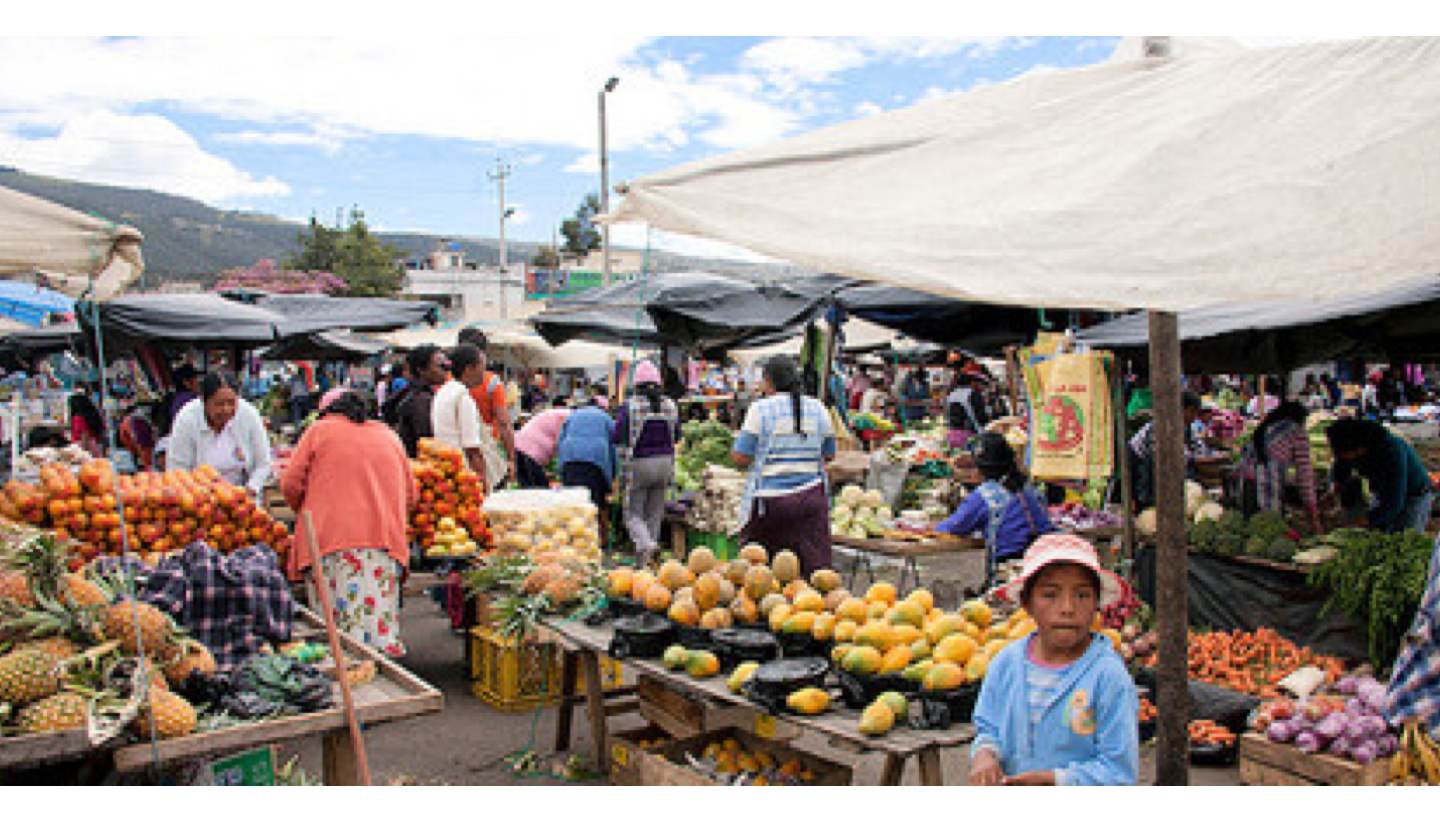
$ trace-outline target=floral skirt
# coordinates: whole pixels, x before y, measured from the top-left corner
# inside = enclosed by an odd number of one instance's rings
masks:
[[[336,615],[337,629],[352,638],[394,658],[404,657],[406,649],[400,638],[399,611],[401,568],[383,549],[355,549],[322,556],[321,561]]]

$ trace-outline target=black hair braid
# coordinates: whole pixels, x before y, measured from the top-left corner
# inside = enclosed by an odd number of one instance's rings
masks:
[[[652,414],[661,412],[662,394],[660,383],[646,383],[638,384],[637,388],[640,394],[649,400],[650,404],[650,410]]]
[[[366,399],[355,391],[346,391],[326,406],[326,414],[334,413],[340,414],[352,422],[358,424],[364,423],[369,417],[369,409]]]

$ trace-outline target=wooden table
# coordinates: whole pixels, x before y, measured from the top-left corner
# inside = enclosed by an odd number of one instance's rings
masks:
[[[209,757],[322,733],[323,771],[325,785],[356,785],[358,772],[337,683],[334,687],[335,706],[324,711],[277,718],[158,742],[153,750],[148,741],[120,748],[114,752],[114,769],[122,773],[139,771],[151,766],[204,757]],[[340,634],[348,662],[352,664],[374,661],[378,673],[372,681],[352,688],[359,720],[364,726],[440,712],[445,701],[442,693],[379,653]],[[325,641],[324,624],[316,614],[302,607],[293,638]]]
[[[859,713],[842,706],[817,716],[787,715],[773,719],[745,697],[731,693],[720,676],[698,679],[665,669],[658,659],[625,659],[625,665],[664,685],[665,688],[722,707],[735,714],[736,726],[748,720],[751,728],[765,728],[770,731],[811,731],[826,737],[833,746],[859,753],[883,752],[886,756],[880,785],[899,785],[906,760],[914,755],[923,786],[944,785],[939,749],[967,744],[975,733],[969,724],[933,731],[897,727],[882,737],[870,737],[858,732]],[[572,706],[579,701],[575,691],[577,666],[583,667],[597,771],[609,773],[609,746],[606,719],[605,691],[599,674],[598,656],[608,650],[613,631],[610,625],[590,626],[574,621],[544,621],[544,627],[559,639],[565,656],[562,664],[562,696],[576,696],[576,702],[562,700],[557,724],[556,751],[569,750]]]
[[[846,547],[860,552],[859,559],[852,567],[846,588],[856,591],[855,584],[862,565],[867,575],[867,584],[876,580],[869,557],[872,553],[903,560],[904,565],[896,587],[902,596],[908,591],[906,584],[907,577],[913,575],[915,588],[921,586],[918,558],[972,551],[984,551],[984,541],[976,538],[956,538],[952,540],[934,540],[910,541],[879,539],[859,539],[832,535],[832,544]]]

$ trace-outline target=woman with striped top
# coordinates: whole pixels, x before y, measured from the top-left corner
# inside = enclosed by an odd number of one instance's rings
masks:
[[[1289,470],[1294,467],[1294,482],[1298,486],[1301,501],[1308,515],[1312,529],[1317,534],[1322,531],[1318,510],[1309,439],[1305,427],[1308,414],[1304,407],[1294,400],[1283,403],[1267,415],[1255,432],[1246,452],[1242,474],[1254,476],[1257,510],[1283,513],[1283,492]]]
[[[749,469],[739,515],[741,540],[757,542],[773,553],[788,548],[798,556],[804,576],[818,569],[832,567],[825,462],[834,457],[837,442],[826,409],[818,400],[804,395],[799,369],[792,358],[778,355],[763,366],[763,398],[751,404],[733,447],[732,457],[739,468]]]

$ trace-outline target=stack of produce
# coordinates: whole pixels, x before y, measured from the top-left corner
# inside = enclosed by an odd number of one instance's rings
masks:
[[[79,557],[87,560],[101,554],[120,554],[125,543],[131,553],[150,564],[184,549],[191,542],[202,540],[225,553],[263,542],[283,556],[291,544],[287,529],[252,501],[245,490],[224,482],[213,468],[205,464],[192,471],[149,472],[118,476],[109,460],[97,459],[85,462],[77,473],[58,463],[42,468],[38,485],[11,480],[0,493],[0,517],[53,528],[59,540],[77,540]],[[124,527],[117,506],[117,498],[124,506]]]
[[[570,553],[550,549],[533,552],[497,553],[483,557],[464,577],[464,587],[472,594],[486,593],[494,597],[492,623],[497,630],[508,637],[529,635],[544,614],[578,618],[594,612],[605,600],[607,579],[596,564]]]
[[[1378,668],[1388,666],[1395,658],[1418,608],[1425,589],[1427,570],[1434,547],[1431,538],[1413,531],[1392,534],[1358,529],[1341,529],[1311,542],[1318,548],[1331,550],[1335,555],[1308,572],[1308,582],[1331,593],[1324,611],[1338,610],[1366,629],[1370,662]]]
[[[7,546],[0,570],[0,638],[9,644],[9,652],[0,657],[0,726],[13,726],[22,734],[85,729],[91,723],[113,737],[128,724],[138,736],[168,738],[191,734],[198,724],[196,707],[176,691],[191,684],[192,674],[207,678],[215,673],[216,661],[203,645],[188,637],[162,611],[128,596],[134,585],[126,580],[102,580],[80,572],[70,572],[66,548],[46,533],[33,533]]]
[[[1309,648],[1299,647],[1282,637],[1272,629],[1261,628],[1252,633],[1238,631],[1226,632],[1190,633],[1188,644],[1189,674],[1191,678],[1266,699],[1280,696],[1276,685],[1299,668],[1312,665],[1324,672],[1327,682],[1336,682],[1344,671],[1344,664],[1337,658],[1317,654]],[[1157,662],[1157,643],[1153,633],[1136,640],[1137,654],[1142,654],[1144,665],[1154,667]]]
[[[1317,411],[1311,413],[1306,419],[1306,429],[1311,452],[1312,465],[1316,472],[1329,472],[1334,458],[1325,431],[1338,418],[1331,412]]]
[[[896,427],[893,422],[883,417],[870,412],[854,412],[849,415],[850,428],[859,434],[865,439],[873,439],[886,437],[894,432]]]
[[[702,547],[691,550],[684,564],[674,560],[666,560],[655,573],[619,568],[608,572],[607,592],[611,597],[630,598],[655,613],[665,615],[678,624],[707,629],[728,628],[736,624],[758,624],[762,618],[760,604],[775,598],[782,600],[780,578],[791,580],[798,574],[799,564],[793,553],[785,552],[786,558],[778,558],[773,570],[768,563],[768,554],[763,547],[750,543],[741,549],[737,558],[726,563],[717,560],[710,549]]]
[[[64,465],[73,471],[77,470],[86,462],[92,459],[92,455],[79,445],[73,444],[62,448],[44,447],[34,447],[23,452],[13,468],[15,475],[28,478],[37,476],[43,467],[54,464]]]
[[[1235,746],[1237,738],[1235,734],[1226,727],[1208,719],[1198,719],[1190,722],[1187,727],[1189,741],[1193,747],[1214,746],[1229,748]]]
[[[1194,481],[1188,479],[1185,483],[1186,511],[1186,520],[1195,523],[1211,520],[1218,520],[1224,513],[1223,508],[1207,496],[1203,487]],[[1136,517],[1136,529],[1142,537],[1153,538],[1157,531],[1157,512],[1153,507],[1144,510]]]
[[[417,459],[411,461],[411,466],[419,491],[418,504],[411,513],[410,536],[430,556],[471,556],[489,546],[490,538],[485,516],[481,509],[484,499],[480,478],[466,466],[463,454],[460,450],[430,438],[422,438],[417,445]]]
[[[1412,719],[1405,724],[1400,735],[1398,746],[1390,764],[1389,785],[1440,785],[1440,745],[1418,720]]]
[[[1231,510],[1223,512],[1215,519],[1197,519],[1189,528],[1188,540],[1192,549],[1200,553],[1226,557],[1247,556],[1285,562],[1292,561],[1301,548],[1300,536],[1278,512],[1259,512],[1247,519],[1240,512]]]
[[[484,515],[493,533],[495,552],[502,554],[528,554],[538,563],[550,555],[597,565],[601,558],[597,510],[584,490],[576,489],[555,490],[506,490],[492,494],[484,503]]]
[[[711,743],[702,751],[700,758],[691,758],[691,768],[719,782],[729,785],[765,786],[770,785],[803,785],[814,781],[816,776],[798,760],[792,759],[779,763],[766,751],[747,751],[734,737]]]
[[[745,475],[737,470],[718,464],[713,464],[703,468],[700,473],[700,490],[686,516],[687,525],[696,530],[727,535],[738,531],[740,507],[745,485]]]
[[[1081,502],[1068,502],[1059,506],[1050,507],[1049,516],[1053,524],[1059,529],[1069,531],[1089,531],[1103,529],[1119,528],[1122,524],[1119,516],[1112,512],[1104,509],[1096,510]]]
[[[1307,754],[1322,752],[1364,764],[1393,755],[1399,750],[1399,738],[1392,731],[1383,716],[1386,688],[1372,678],[1348,676],[1335,683],[1336,695],[1313,695],[1299,702],[1281,698],[1267,703],[1256,712],[1251,726],[1274,743],[1291,743]]]
[[[859,486],[851,484],[844,487],[836,497],[831,512],[831,533],[836,536],[860,539],[881,537],[895,528],[893,513],[890,507],[886,505],[880,492],[876,490],[862,490]]]
[[[681,491],[697,491],[702,487],[703,473],[710,465],[731,469],[735,468],[731,455],[734,437],[732,432],[718,421],[688,421],[682,427],[682,440],[676,458],[676,484]]]

